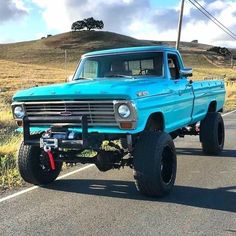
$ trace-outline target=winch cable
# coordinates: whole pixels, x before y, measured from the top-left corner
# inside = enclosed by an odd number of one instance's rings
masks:
[[[50,164],[51,169],[53,170],[57,169],[55,167],[55,162],[53,154],[51,150],[48,150],[47,153],[49,158]]]
[[[49,159],[50,165],[51,170],[55,170],[56,169],[55,164],[55,162],[53,154],[51,150],[51,147],[45,146],[44,145],[44,149],[45,153],[47,153]]]

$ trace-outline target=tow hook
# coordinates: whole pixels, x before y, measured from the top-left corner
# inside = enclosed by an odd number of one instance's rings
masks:
[[[55,162],[53,154],[51,150],[51,147],[49,146],[44,146],[44,150],[48,155],[49,160],[50,164],[50,166],[51,170],[55,170],[56,169],[55,166]]]

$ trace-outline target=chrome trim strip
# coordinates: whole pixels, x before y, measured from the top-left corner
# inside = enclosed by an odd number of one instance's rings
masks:
[[[22,104],[27,105],[48,104],[68,104],[66,103],[75,104],[80,104],[93,103],[97,104],[101,103],[104,104],[111,104],[112,102],[112,100],[89,100],[73,101],[67,100],[65,101],[43,101],[27,102],[13,102],[12,105]]]

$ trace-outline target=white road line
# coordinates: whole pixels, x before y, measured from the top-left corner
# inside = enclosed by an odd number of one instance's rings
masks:
[[[33,190],[38,188],[38,186],[34,186],[29,188],[28,188],[24,190],[20,191],[8,196],[4,197],[0,199],[0,203],[10,199],[18,196]]]
[[[231,114],[235,112],[236,112],[236,110],[233,110],[233,111],[226,113],[222,115],[223,117]]]
[[[18,196],[34,190],[40,187],[38,186],[35,186],[28,188],[24,190],[20,191],[8,196],[4,197],[0,199],[0,203],[1,203],[10,199],[14,198]],[[91,164],[86,166],[73,171],[58,177],[57,180],[59,180],[67,177],[82,171],[87,169],[95,165]],[[234,110],[232,111],[224,114],[221,116],[227,116],[235,112],[236,112],[236,110]]]
[[[4,197],[0,199],[0,203],[4,202],[5,201],[9,200],[18,196],[34,190],[40,187],[38,186],[34,186],[30,187],[21,191],[15,193],[8,196]],[[91,164],[89,165],[88,165],[84,167],[78,169],[65,174],[58,177],[57,180],[59,180],[67,177],[82,171],[87,169],[95,165]]]
[[[94,167],[94,164],[90,164],[88,165],[87,165],[83,167],[76,170],[72,171],[68,173],[58,177],[57,180],[59,180],[67,177],[82,171],[92,167],[93,165]]]

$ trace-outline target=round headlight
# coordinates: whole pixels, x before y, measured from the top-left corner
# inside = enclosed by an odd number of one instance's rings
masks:
[[[17,118],[23,118],[25,114],[22,106],[16,106],[14,109],[14,116]]]
[[[121,104],[118,108],[118,114],[119,114],[121,118],[128,118],[129,117],[131,113],[130,109],[127,105],[123,104],[122,106]]]

